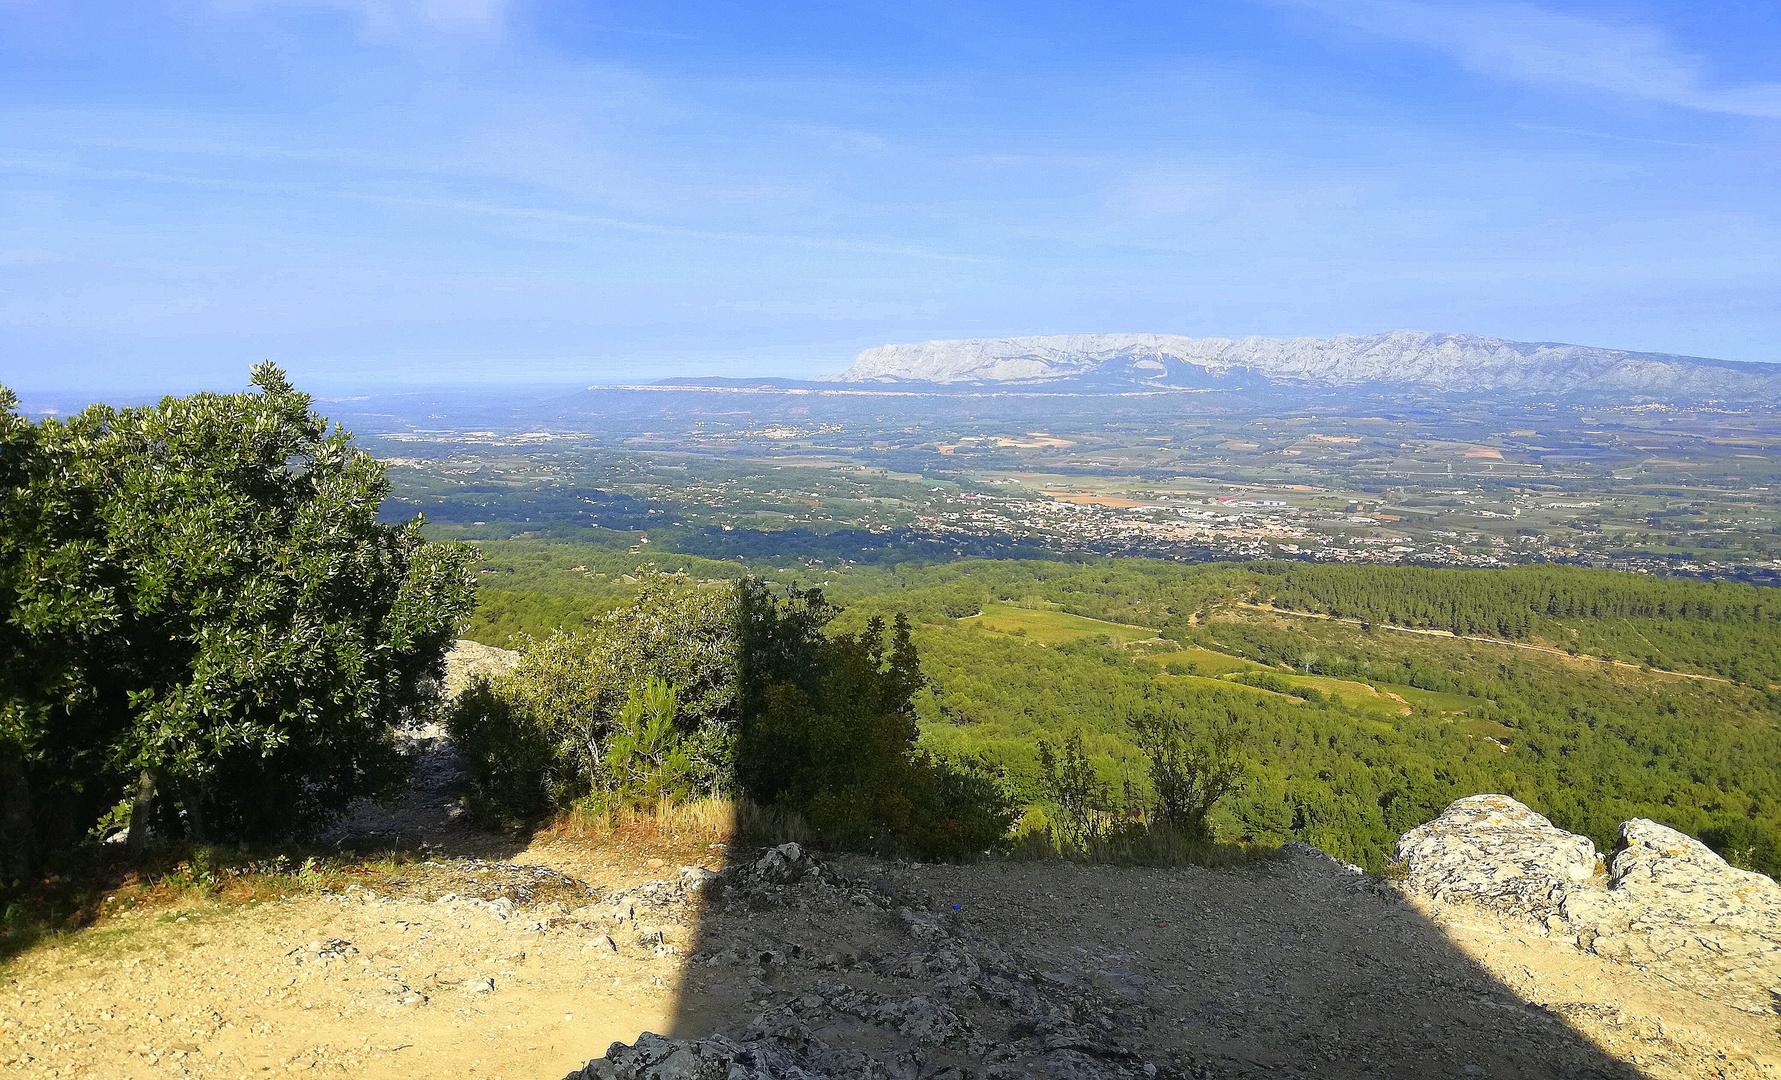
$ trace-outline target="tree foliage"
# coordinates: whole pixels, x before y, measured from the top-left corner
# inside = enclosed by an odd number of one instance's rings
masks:
[[[919,752],[912,698],[925,682],[907,621],[869,623],[860,633],[826,633],[839,610],[816,589],[775,591],[757,580],[700,584],[682,576],[639,572],[635,598],[591,619],[585,629],[522,643],[522,660],[511,672],[467,691],[450,715],[448,728],[469,759],[476,790],[494,808],[520,817],[592,795],[607,806],[730,792],[804,815],[826,844],[953,857],[983,851],[1006,832],[1010,812],[996,779],[984,769],[936,760]]]
[[[619,714],[607,756],[607,770],[619,787],[646,801],[671,800],[686,794],[693,764],[683,745],[685,741],[676,728],[677,694],[674,687],[661,678],[652,677],[639,687],[634,687]]]
[[[1114,809],[1110,785],[1101,777],[1084,752],[1083,734],[1079,729],[1067,734],[1057,747],[1042,736],[1037,743],[1040,765],[1039,784],[1052,810],[1052,821],[1060,846],[1066,849],[1082,849],[1103,832],[1104,818]]]
[[[1200,841],[1213,839],[1206,819],[1218,802],[1239,789],[1245,770],[1241,749],[1245,736],[1234,713],[1212,718],[1203,730],[1193,730],[1181,709],[1165,709],[1144,713],[1132,720],[1139,746],[1145,754],[1154,795],[1154,820]]]
[[[276,367],[263,364],[252,373],[258,393],[200,394],[131,410],[96,405],[66,420],[24,421],[9,394],[0,405],[0,636],[0,756],[10,761],[8,803],[31,802],[35,841],[67,842],[143,774],[159,793],[161,825],[219,838],[269,834],[324,819],[355,795],[379,790],[400,773],[390,731],[429,699],[446,649],[473,603],[472,550],[425,542],[418,523],[379,524],[376,513],[388,490],[382,466],[319,416]]]
[[[939,565],[861,566],[831,573],[823,595],[846,604],[824,631],[858,633],[874,617],[908,616],[927,684],[912,697],[922,747],[948,761],[984,761],[1022,802],[1048,803],[1038,742],[1081,732],[1084,757],[1110,787],[1137,777],[1139,800],[1156,801],[1154,776],[1131,765],[1143,751],[1132,719],[1178,708],[1184,729],[1200,734],[1232,719],[1243,729],[1244,785],[1217,801],[1204,823],[1225,839],[1305,840],[1352,862],[1380,869],[1398,834],[1433,817],[1453,798],[1484,792],[1506,792],[1607,850],[1627,817],[1649,817],[1701,837],[1742,866],[1781,874],[1781,690],[1781,651],[1773,589],[1556,566],[1471,571],[1278,563],[1188,565],[1120,558],[1077,562],[963,560]],[[970,596],[1158,629],[1164,638],[1226,656],[1159,654],[1169,673],[1161,677],[1132,651],[1086,638],[1049,646],[956,622]],[[1389,632],[1394,624],[1553,646],[1560,656],[1433,635]],[[1241,605],[1246,598],[1362,622],[1365,626],[1254,611]],[[1717,677],[1683,678],[1585,661],[1603,655]],[[1364,683],[1365,698],[1322,680]],[[502,587],[522,590],[532,583],[516,573]]]
[[[647,742],[646,754],[671,744],[677,763],[676,784],[687,793],[709,794],[727,787],[736,736],[736,595],[729,583],[710,583],[640,569],[633,598],[589,619],[586,628],[521,642],[521,660],[513,670],[462,695],[447,717],[448,730],[470,762],[473,783],[485,802],[501,813],[520,818],[591,795],[618,802],[649,802],[657,795],[638,786],[629,762],[612,758],[615,738],[627,756]],[[644,714],[656,725],[667,715],[673,734],[658,726],[649,739]]]
[[[946,761],[918,751],[914,695],[926,684],[907,618],[899,615],[891,626],[874,617],[857,633],[823,632],[839,611],[817,590],[786,589],[780,595],[758,580],[744,579],[739,588],[741,734],[736,775],[741,790],[756,801],[801,811],[826,840],[839,846],[907,852],[922,857],[958,858],[983,852],[1003,838],[1014,815],[997,777],[977,761]]]

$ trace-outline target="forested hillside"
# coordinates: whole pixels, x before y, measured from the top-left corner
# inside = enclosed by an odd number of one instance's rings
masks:
[[[1365,568],[1279,563],[1265,568],[1275,580],[1263,586],[1274,605],[1378,623],[1546,644],[1572,651],[1673,668],[1713,673],[1743,681],[1767,683],[1781,680],[1781,657],[1774,647],[1781,630],[1781,598],[1773,589],[1737,583],[1707,583],[1562,567],[1524,567],[1499,572],[1411,568]]]
[[[948,757],[978,756],[999,766],[1021,800],[1044,804],[1038,743],[1080,732],[1111,809],[1150,797],[1133,724],[1146,715],[1175,715],[1200,728],[1228,726],[1243,732],[1244,783],[1213,815],[1222,836],[1270,843],[1298,837],[1365,866],[1382,867],[1394,838],[1463,794],[1505,792],[1611,849],[1619,821],[1644,815],[1698,835],[1746,865],[1781,872],[1781,696],[1768,687],[1781,635],[1765,590],[1557,567],[1467,571],[1259,564],[1184,565],[1133,560],[1080,563],[985,560],[829,572],[815,582],[848,608],[835,629],[856,631],[871,616],[909,615],[931,685],[915,699],[925,745]],[[627,552],[595,554],[569,545],[490,545],[481,626],[493,638],[584,617],[624,594]],[[1575,658],[1439,636],[1386,632],[1390,624],[1576,647]],[[710,578],[740,575],[739,565],[670,557],[658,560]],[[1705,679],[1603,664],[1601,655],[1712,676]],[[1298,618],[1250,606],[1263,602],[1370,624]]]

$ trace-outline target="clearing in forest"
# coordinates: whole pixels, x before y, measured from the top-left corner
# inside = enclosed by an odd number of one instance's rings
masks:
[[[1121,644],[1142,640],[1154,639],[1157,635],[1154,629],[1110,622],[1074,615],[1058,610],[1036,610],[995,603],[984,605],[981,614],[957,620],[962,626],[980,625],[989,630],[1026,638],[1041,644],[1051,645],[1086,637],[1105,636]]]

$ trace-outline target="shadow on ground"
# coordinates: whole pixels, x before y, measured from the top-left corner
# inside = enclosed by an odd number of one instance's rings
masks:
[[[817,1076],[1000,1077],[1639,1077],[1641,1070],[1607,1055],[1554,1012],[1523,1001],[1384,885],[1309,848],[1295,846],[1277,856],[1232,869],[1159,869],[1032,862],[929,866],[777,855],[731,868],[721,897],[707,901],[699,918],[669,1040],[647,1037],[587,1067],[587,1077],[791,1077],[797,1067]]]
[[[394,804],[360,800],[318,840],[323,847],[351,851],[406,850],[441,856],[495,861],[509,859],[528,848],[531,838],[528,831],[492,831],[472,819],[463,806],[464,765],[461,756],[436,725],[430,725],[404,737],[405,751],[413,758],[414,770],[404,794]]]

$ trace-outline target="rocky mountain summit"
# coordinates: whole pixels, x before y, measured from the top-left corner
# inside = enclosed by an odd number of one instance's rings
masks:
[[[1398,872],[1375,878],[1302,843],[1230,866],[1165,868],[1028,860],[929,865],[845,855],[818,857],[796,844],[743,852],[706,836],[640,829],[596,840],[552,832],[527,839],[475,832],[450,815],[450,786],[429,781],[366,832],[410,835],[426,854],[242,906],[207,901],[114,914],[102,939],[73,935],[11,957],[0,975],[0,1065],[30,1076],[163,1076],[213,1080],[304,1072],[414,1080],[489,1075],[627,1080],[820,1080],[824,1077],[1343,1080],[1397,1077],[1510,1080],[1757,1078],[1781,1076],[1781,985],[1775,981],[1776,885],[1728,866],[1687,838],[1649,822],[1629,822],[1611,858],[1503,796],[1468,798],[1404,839]]]
[[[1038,1061],[1050,1075],[1097,1080],[1150,1080],[1160,1070],[1117,1038],[1131,1004],[1083,982],[1057,975],[1036,978],[1012,957],[926,897],[905,896],[882,880],[841,874],[793,842],[715,875],[682,872],[681,886],[758,914],[787,906],[816,907],[832,922],[875,922],[887,914],[901,927],[906,955],[848,949],[819,954],[769,938],[760,945],[713,949],[693,956],[694,964],[762,968],[748,994],[761,1011],[741,1032],[677,1039],[646,1032],[632,1044],[616,1043],[569,1080],[890,1080],[894,1077],[1024,1077]],[[805,968],[811,988],[790,989],[785,968]]]
[[[1695,840],[1648,820],[1627,821],[1619,849],[1605,866],[1593,846],[1504,795],[1464,798],[1399,842],[1395,873],[1379,880],[1303,844],[1289,844],[1248,883],[1218,871],[1187,871],[1179,896],[1144,869],[1031,866],[937,868],[916,878],[964,901],[953,905],[909,892],[879,864],[858,860],[866,875],[846,873],[789,844],[713,875],[686,874],[681,885],[709,898],[705,948],[691,956],[695,969],[744,969],[752,1020],[617,1044],[566,1080],[825,1080],[829,1078],[1113,1078],[1268,1076],[1349,1075],[1618,1077],[1775,1075],[1775,1012],[1781,1009],[1781,885],[1730,866]],[[833,943],[826,953],[791,943],[820,925]],[[1136,920],[1116,907],[1137,885],[1147,902]]]
[[[1281,386],[1312,388],[1375,386],[1444,394],[1590,395],[1616,398],[1781,400],[1781,366],[1550,343],[1525,343],[1472,335],[1395,331],[1381,334],[1324,338],[1194,338],[1153,334],[1070,335],[941,341],[883,346],[865,350],[840,378],[852,382],[980,383],[1022,385],[1230,388]]]

